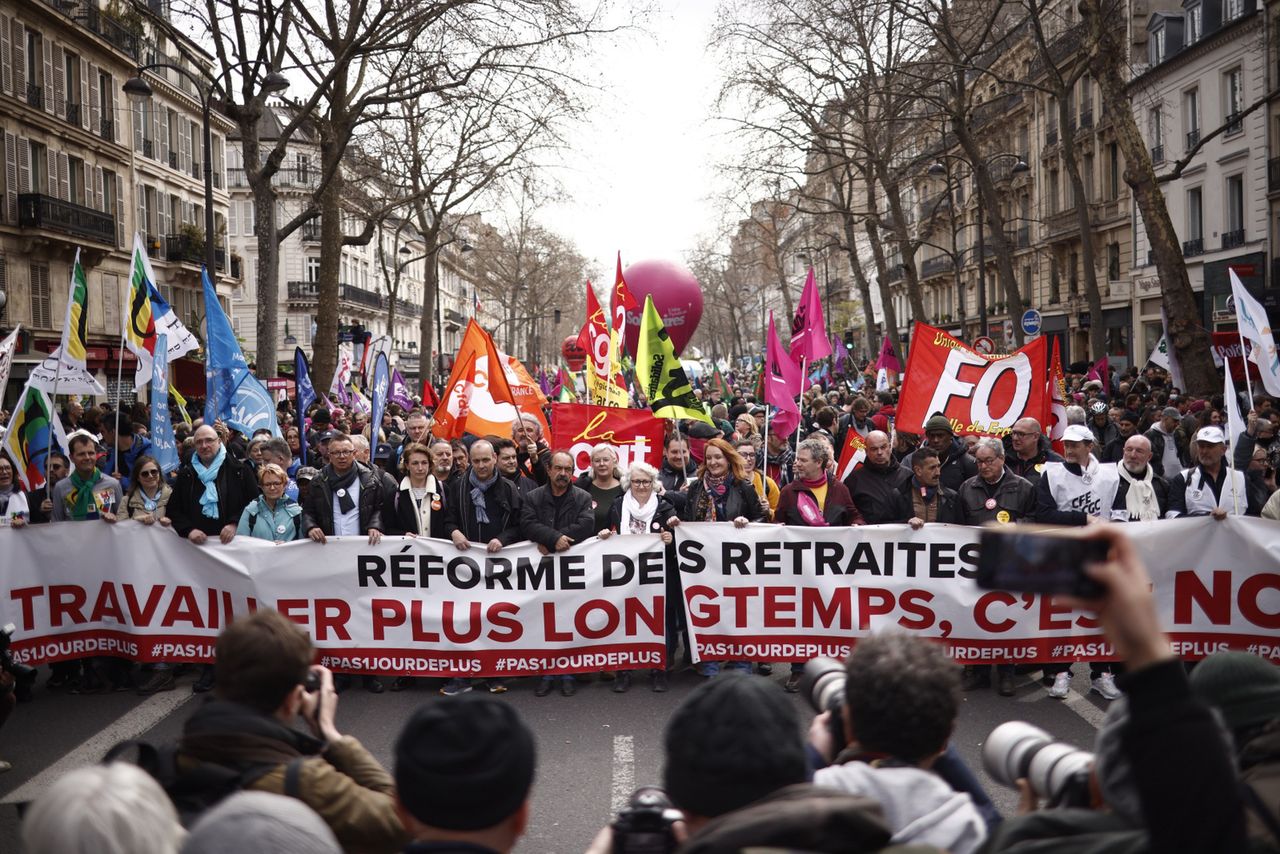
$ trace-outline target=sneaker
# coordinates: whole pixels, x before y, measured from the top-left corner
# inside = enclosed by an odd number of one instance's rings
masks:
[[[790,693],[798,693],[802,677],[802,673],[792,672],[788,677],[783,687],[785,692]]]
[[[505,679],[490,679],[488,682],[488,691],[492,694],[499,694],[506,693],[508,690]]]
[[[1100,694],[1107,700],[1114,700],[1119,698],[1123,695],[1116,685],[1113,674],[1109,672],[1104,672],[1097,677],[1091,680],[1091,690]]]
[[[153,671],[147,680],[137,688],[136,693],[140,696],[149,696],[161,692],[175,690],[175,678],[171,669]]]
[[[472,691],[472,685],[469,680],[458,678],[452,678],[444,686],[440,688],[439,693],[445,696],[455,696]]]
[[[631,688],[632,677],[630,672],[622,671],[617,673],[612,690],[615,693],[625,693]]]
[[[652,671],[650,685],[652,692],[661,693],[668,691],[668,673],[664,670]]]
[[[553,683],[550,677],[543,676],[539,681],[535,689],[535,697],[544,697],[550,694],[553,687]]]
[[[1053,698],[1059,699],[1063,699],[1067,697],[1070,690],[1071,680],[1071,674],[1068,670],[1056,674],[1052,687],[1048,690],[1048,695]]]
[[[413,677],[407,676],[397,676],[392,682],[389,690],[393,692],[401,692],[409,688],[413,682]]]
[[[363,679],[363,686],[366,691],[372,694],[380,694],[385,691],[385,687],[379,678],[375,676],[365,676]]]

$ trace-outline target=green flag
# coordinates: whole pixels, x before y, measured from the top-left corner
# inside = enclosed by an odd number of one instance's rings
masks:
[[[636,380],[648,399],[650,407],[656,416],[677,419],[695,419],[712,423],[695,394],[651,297],[646,296],[637,345]]]
[[[717,365],[714,367],[711,382],[711,388],[712,392],[718,394],[722,400],[727,401],[732,397],[732,391]]]

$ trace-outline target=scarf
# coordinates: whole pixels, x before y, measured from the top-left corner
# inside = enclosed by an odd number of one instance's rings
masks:
[[[200,481],[205,486],[199,501],[202,514],[206,517],[212,519],[218,519],[218,503],[219,499],[216,484],[216,479],[226,458],[226,450],[225,445],[220,445],[218,453],[207,468],[198,456],[192,455],[192,465]]]
[[[695,518],[701,521],[717,521],[723,518],[725,513],[725,496],[727,492],[728,476],[714,477],[709,474],[705,474],[702,481],[703,491],[696,508]]]
[[[807,527],[825,527],[829,525],[814,495],[808,491],[800,490],[797,494],[797,508]],[[822,486],[828,482],[826,474],[814,480],[799,480],[800,485],[809,490]]]
[[[73,470],[68,477],[72,487],[65,498],[65,502],[70,518],[78,520],[88,518],[91,509],[96,510],[96,504],[93,494],[93,487],[102,480],[102,473],[95,468],[89,478],[82,478],[77,470]]]
[[[1116,466],[1119,477],[1129,484],[1126,496],[1126,507],[1130,520],[1153,520],[1159,518],[1159,510],[1157,497],[1153,487],[1154,472],[1151,465],[1147,465],[1145,476],[1141,479],[1135,478],[1122,463]]]
[[[350,488],[355,482],[358,471],[357,466],[353,463],[350,469],[344,474],[339,474],[330,467],[326,470],[326,482],[332,495],[337,498],[340,511],[344,515],[350,512],[355,507],[355,503],[350,493]]]
[[[647,532],[656,514],[658,499],[656,492],[651,492],[647,501],[642,505],[637,501],[633,493],[629,490],[623,494],[620,533],[643,533]]]
[[[10,486],[0,491],[0,516],[7,512],[10,497],[14,494],[14,489],[11,482]]]
[[[138,492],[145,510],[149,513],[153,512],[157,509],[161,495],[163,494],[163,485],[158,491],[154,498],[150,497],[140,488]]]
[[[495,470],[487,480],[481,481],[475,474],[474,469],[468,468],[468,480],[471,486],[470,494],[475,510],[476,519],[478,524],[487,524],[491,521],[487,511],[486,496],[487,491],[497,481],[499,473]]]

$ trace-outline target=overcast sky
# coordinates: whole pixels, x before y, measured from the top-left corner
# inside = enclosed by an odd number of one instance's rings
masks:
[[[714,0],[655,0],[652,13],[641,25],[645,32],[620,35],[616,50],[598,49],[596,68],[602,87],[595,109],[573,144],[564,169],[556,171],[567,193],[567,201],[548,208],[540,217],[547,226],[573,240],[581,252],[596,265],[602,289],[611,286],[616,253],[621,250],[624,266],[653,257],[681,261],[702,234],[714,233],[718,219],[713,199],[717,183],[714,165],[724,126],[710,121],[720,78],[706,47],[717,4]]]

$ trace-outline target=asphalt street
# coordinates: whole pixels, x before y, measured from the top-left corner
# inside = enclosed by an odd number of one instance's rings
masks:
[[[549,854],[582,852],[632,789],[661,782],[663,729],[672,710],[702,680],[691,669],[673,676],[668,694],[651,693],[646,678],[638,676],[629,694],[614,694],[608,681],[580,685],[575,697],[534,697],[535,680],[513,680],[504,700],[515,705],[538,737],[539,760],[530,828],[519,850]],[[65,770],[97,761],[112,744],[129,737],[159,743],[178,737],[183,721],[201,698],[190,693],[191,674],[181,678],[177,690],[144,699],[128,694],[77,697],[47,693],[40,687],[33,702],[20,705],[0,734],[0,756],[15,766],[0,779],[0,849],[12,852],[9,841],[17,838],[17,802],[30,800]],[[1007,720],[1026,720],[1079,747],[1089,749],[1106,708],[1106,700],[1088,692],[1087,665],[1077,663],[1072,695],[1065,701],[1050,699],[1033,674],[1019,677],[1018,696],[1004,699],[991,690],[966,693],[953,741],[1003,812],[1011,815],[1017,802],[1014,793],[992,782],[981,770],[981,747],[991,729]],[[356,687],[340,695],[338,728],[360,739],[383,763],[390,765],[392,748],[401,724],[418,704],[437,700],[438,680],[422,680],[406,692],[372,695]],[[803,696],[793,695],[806,729],[813,714]],[[783,665],[770,677],[781,689],[788,668]],[[740,749],[752,749],[752,734],[744,732]]]

